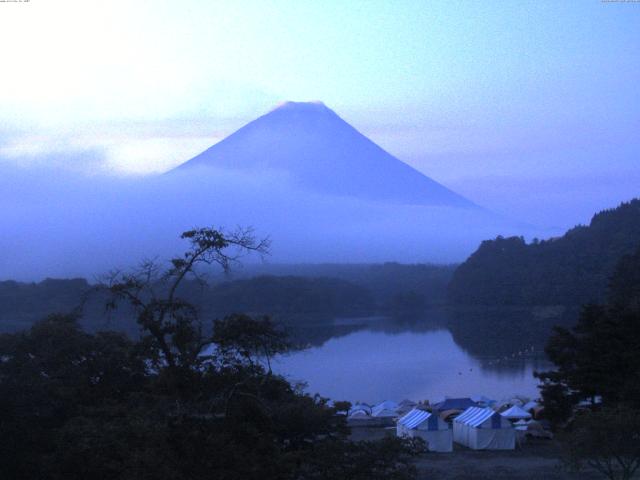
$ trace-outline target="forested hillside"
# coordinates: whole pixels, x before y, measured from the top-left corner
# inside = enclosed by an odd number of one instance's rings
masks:
[[[448,289],[448,296],[450,303],[462,305],[579,305],[591,302],[602,302],[606,294],[608,280],[620,258],[633,252],[640,244],[640,199],[634,199],[615,208],[596,213],[588,226],[578,226],[570,230],[563,237],[528,243],[521,237],[502,238],[483,242],[480,246],[454,273]]]
[[[90,290],[90,284],[84,279],[47,279],[37,283],[31,283],[11,281],[0,281],[0,332],[14,331],[29,327],[33,323],[44,318],[51,313],[60,312],[71,312],[80,307],[85,293]]]
[[[232,313],[242,312],[273,315],[279,319],[297,321],[303,318],[321,317],[327,319],[343,316],[365,316],[374,314],[376,304],[368,290],[344,280],[329,278],[317,278],[262,276],[256,278],[204,285],[193,281],[184,283],[179,293],[199,309],[202,317],[208,319],[221,318]],[[90,331],[97,331],[107,327],[135,334],[138,328],[131,319],[131,312],[123,311],[107,314],[104,307],[106,301],[98,286],[89,284],[85,279],[59,280],[48,279],[39,283],[23,283],[11,281],[0,282],[0,331],[15,331],[28,328],[35,322],[54,312],[81,313],[83,326]]]
[[[329,263],[321,264],[261,264],[245,265],[231,273],[235,279],[243,279],[261,276],[289,276],[315,278],[319,277],[340,279],[365,288],[370,292],[379,306],[385,308],[392,308],[408,296],[419,297],[419,302],[429,306],[440,305],[446,303],[446,292],[447,286],[457,265],[419,264],[404,264],[393,262],[377,264],[333,264]]]
[[[243,312],[281,316],[295,315],[358,316],[374,314],[375,306],[373,298],[367,289],[343,280],[332,278],[309,278],[289,276],[262,276],[249,279],[221,283],[210,288],[204,300],[205,309],[217,316],[223,316],[237,312]]]
[[[295,324],[323,322],[338,317],[355,317],[385,314],[417,313],[431,306],[444,304],[447,284],[453,271],[454,266],[420,265],[388,264],[337,265],[308,265],[272,266],[268,269],[249,268],[232,280],[213,275],[208,285],[193,281],[185,282],[179,294],[199,308],[203,319],[220,318],[235,312],[272,315],[279,321]],[[55,312],[82,313],[81,324],[87,331],[98,331],[106,328],[136,334],[137,328],[130,312],[125,309],[106,315],[104,297],[96,287],[83,279],[47,279],[38,283],[0,281],[0,332],[13,332],[29,328],[33,323]]]

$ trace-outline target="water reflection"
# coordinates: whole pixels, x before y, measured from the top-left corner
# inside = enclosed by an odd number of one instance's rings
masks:
[[[375,402],[387,399],[438,400],[446,396],[465,396],[481,394],[498,399],[518,395],[536,397],[538,392],[533,372],[550,368],[542,352],[549,331],[554,324],[573,322],[572,313],[565,310],[541,311],[534,309],[441,309],[428,312],[423,315],[401,318],[341,319],[330,324],[316,325],[290,331],[295,338],[311,347],[278,359],[277,370],[294,380],[305,380],[308,384],[308,391],[336,399]]]
[[[552,307],[487,307],[481,307],[448,309],[445,314],[447,327],[458,345],[471,355],[481,361],[484,368],[502,371],[521,368],[523,363],[539,363],[544,357],[544,347],[550,334],[555,326],[571,326],[575,324],[578,314],[578,309],[558,306]],[[547,364],[538,366],[546,368]]]

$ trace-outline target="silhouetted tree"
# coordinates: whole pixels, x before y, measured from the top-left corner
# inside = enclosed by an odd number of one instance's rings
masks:
[[[197,267],[203,264],[207,265],[216,264],[226,271],[239,257],[252,251],[262,255],[268,253],[269,239],[257,240],[250,230],[242,229],[229,233],[209,228],[199,228],[182,233],[181,238],[189,241],[189,249],[180,257],[173,258],[169,267],[164,269],[154,261],[146,261],[135,271],[131,273],[113,272],[108,279],[106,287],[113,296],[107,307],[115,308],[119,302],[126,302],[136,310],[138,324],[143,334],[143,342],[148,349],[155,366],[165,365],[171,369],[181,367],[190,368],[198,366],[202,361],[200,353],[212,340],[204,336],[201,323],[196,307],[178,296],[178,290],[184,281],[190,278],[205,282]]]
[[[640,417],[636,410],[622,409],[606,409],[596,412],[585,412],[576,419],[571,429],[563,438],[567,453],[566,460],[569,466],[580,472],[584,465],[588,465],[610,480],[630,480],[640,467]]]
[[[183,233],[191,248],[164,270],[151,261],[132,274],[114,274],[106,287],[112,295],[111,307],[123,301],[135,308],[142,337],[136,342],[115,333],[83,333],[73,316],[52,316],[24,333],[0,335],[0,465],[6,478],[67,480],[94,479],[146,480],[219,479],[225,480],[314,479],[350,478],[357,479],[411,479],[416,473],[409,459],[417,451],[412,443],[390,438],[382,444],[349,443],[345,421],[324,397],[311,396],[264,366],[259,359],[287,351],[288,341],[267,317],[257,320],[245,315],[233,315],[220,320],[206,333],[196,310],[179,296],[179,287],[187,277],[200,277],[195,267],[202,263],[216,263],[226,269],[239,253],[267,251],[265,242],[256,242],[246,231],[229,236],[206,228]]]
[[[559,421],[570,416],[572,406],[586,400],[612,408],[621,405],[640,409],[640,314],[635,294],[640,287],[640,277],[636,274],[640,267],[640,249],[633,255],[625,256],[620,262],[610,283],[609,303],[603,306],[591,305],[584,307],[577,324],[573,329],[557,328],[549,340],[545,350],[550,360],[556,365],[556,370],[537,374],[543,381],[542,392],[545,404],[553,418]]]

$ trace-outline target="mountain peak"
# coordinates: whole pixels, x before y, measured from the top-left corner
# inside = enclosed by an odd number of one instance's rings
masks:
[[[183,169],[195,166],[208,166],[257,174],[263,171],[285,172],[299,186],[318,193],[367,199],[376,201],[420,205],[445,205],[477,208],[473,203],[429,178],[393,156],[371,141],[342,119],[322,102],[296,102],[288,101],[246,125],[231,135],[179,167]]]
[[[339,118],[335,112],[329,108],[321,101],[312,101],[304,102],[286,101],[278,104],[271,110],[260,118],[279,118],[285,121],[289,120],[298,121],[306,119],[309,120],[322,120]]]
[[[323,111],[330,110],[323,102],[318,100],[304,102],[288,101],[284,101],[277,104],[270,112],[279,111]]]

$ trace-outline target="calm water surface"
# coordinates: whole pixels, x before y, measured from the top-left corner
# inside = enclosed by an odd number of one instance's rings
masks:
[[[533,376],[534,371],[547,369],[550,365],[538,355],[520,350],[503,348],[499,355],[488,350],[485,355],[472,355],[455,342],[452,334],[447,328],[437,328],[424,331],[387,331],[366,328],[331,338],[320,345],[279,358],[276,362],[276,370],[292,381],[304,381],[308,384],[307,391],[338,400],[377,402],[387,399],[399,401],[403,399],[438,401],[446,396],[467,396],[481,394],[498,400],[516,395],[538,397],[537,381]]]

